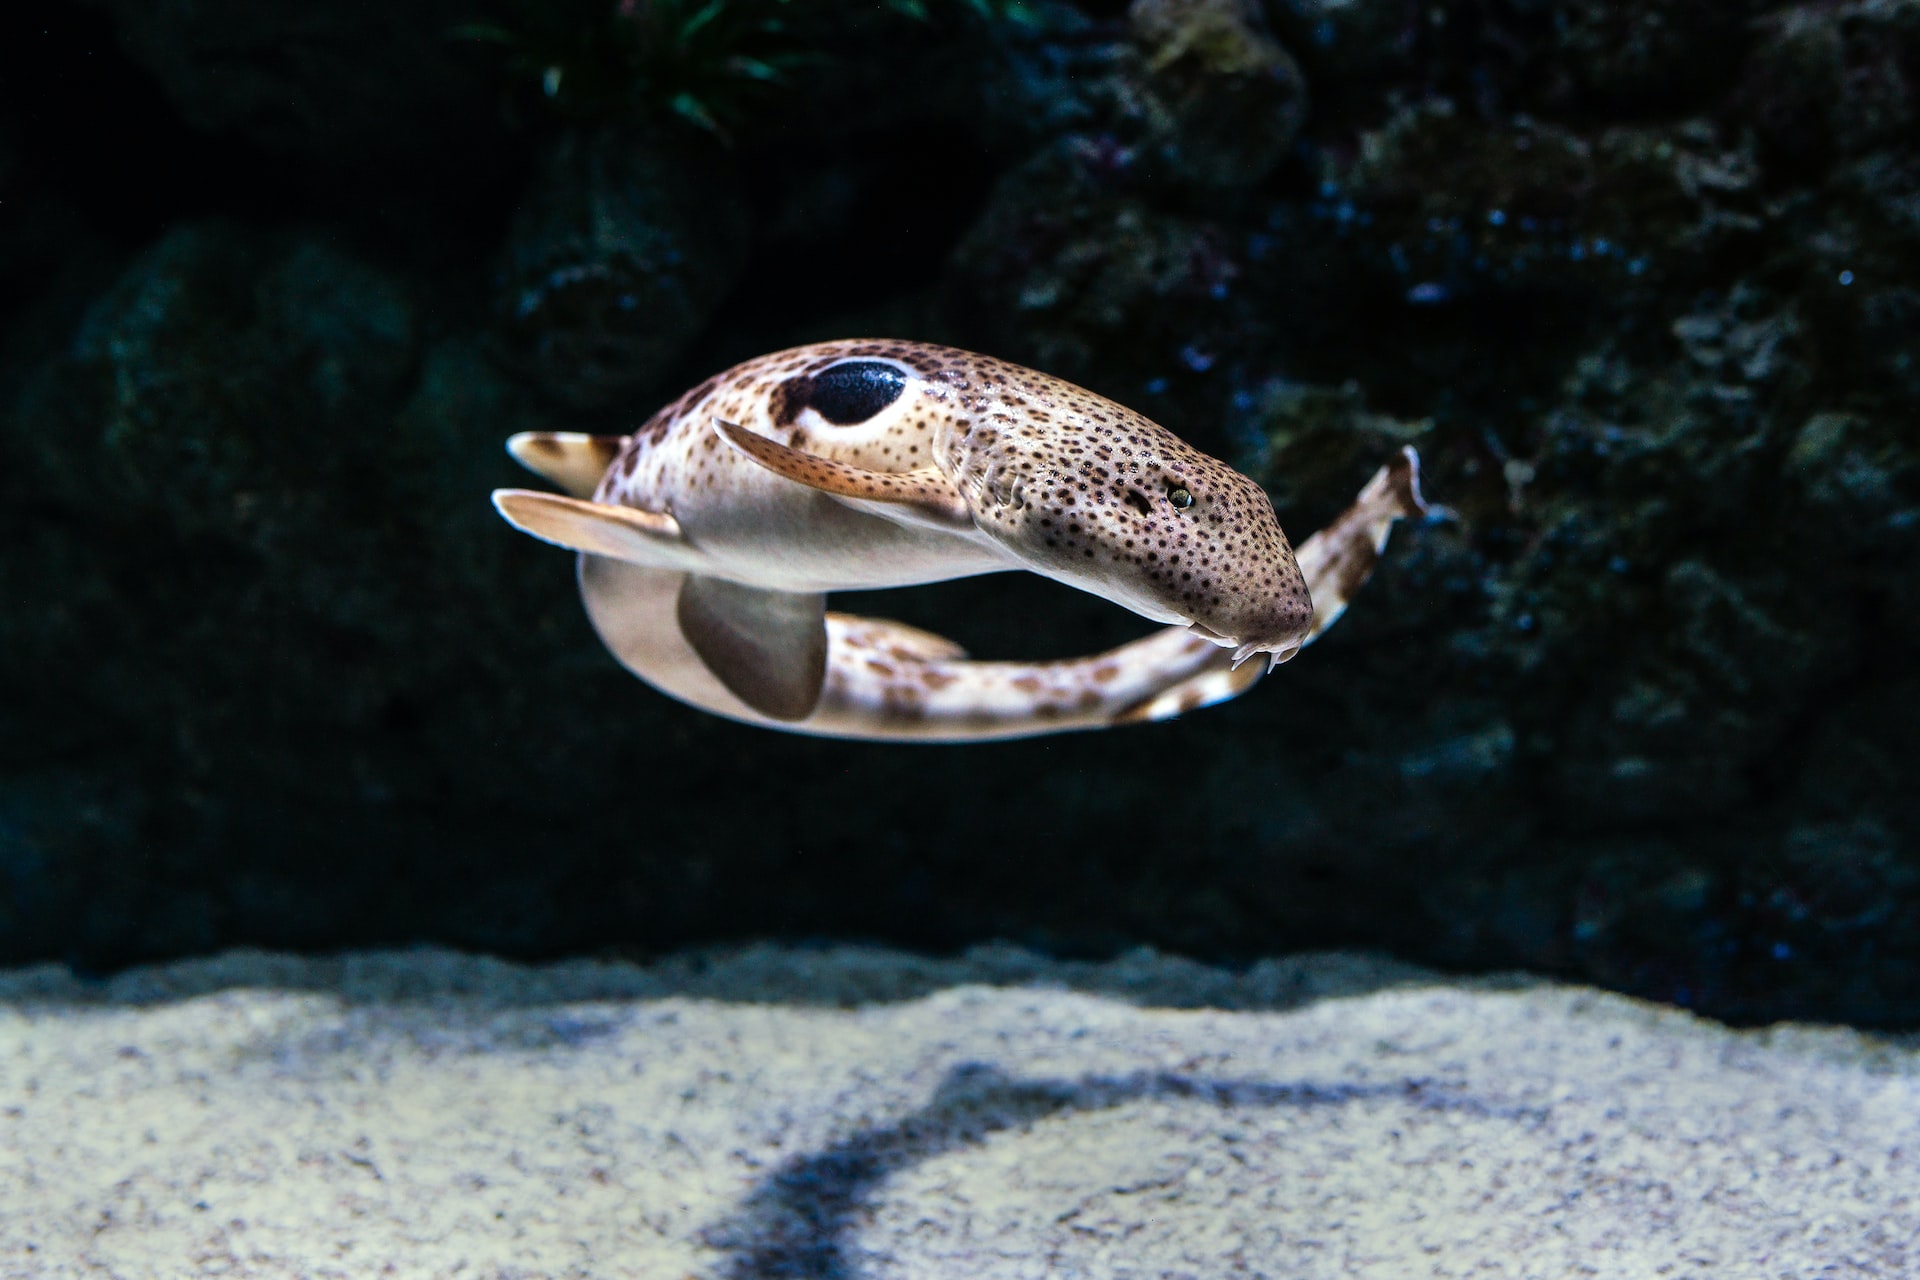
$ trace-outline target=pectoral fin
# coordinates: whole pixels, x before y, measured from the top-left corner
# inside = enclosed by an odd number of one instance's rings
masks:
[[[811,455],[756,434],[736,424],[715,419],[715,430],[731,445],[762,466],[790,480],[833,496],[850,506],[886,518],[951,530],[972,530],[973,516],[962,494],[942,472],[931,466],[898,473],[873,471]]]
[[[627,437],[564,432],[521,432],[509,438],[507,445],[509,453],[518,463],[558,486],[571,496],[583,499],[591,497],[608,468],[626,443]]]
[[[514,527],[544,541],[571,549],[642,564],[656,560],[660,545],[681,543],[681,528],[671,515],[611,504],[601,504],[539,491],[501,488],[491,495],[496,509]]]
[[[797,721],[808,717],[818,703],[825,676],[828,646],[824,594],[783,592],[751,587],[719,579],[690,574],[680,589],[676,613],[681,632],[702,661],[727,689],[753,710],[776,720]]]

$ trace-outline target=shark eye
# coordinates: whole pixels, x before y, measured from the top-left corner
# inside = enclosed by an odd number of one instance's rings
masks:
[[[905,375],[894,366],[876,361],[857,361],[836,365],[811,378],[806,403],[830,423],[845,426],[865,422],[898,399],[905,387]]]
[[[1185,486],[1174,484],[1169,487],[1167,494],[1168,499],[1175,508],[1183,510],[1192,506],[1195,500],[1193,495]]]

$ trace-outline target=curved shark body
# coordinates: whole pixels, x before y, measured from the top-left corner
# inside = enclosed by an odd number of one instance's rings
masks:
[[[570,492],[496,491],[494,504],[516,528],[579,552],[579,585],[596,630],[625,667],[670,696],[730,718],[794,731],[862,739],[952,741],[1015,737],[1162,718],[1237,695],[1327,626],[1371,570],[1394,519],[1423,510],[1412,451],[1379,473],[1352,509],[1293,553],[1260,487],[1134,412],[1048,375],[972,353],[918,343],[867,340],[814,344],[749,361],[700,384],[623,438],[531,433],[509,442],[513,456]],[[896,623],[826,612],[825,592],[909,585],[1024,568],[1110,599],[1171,628],[1098,656],[1047,663],[974,663],[952,641]]]

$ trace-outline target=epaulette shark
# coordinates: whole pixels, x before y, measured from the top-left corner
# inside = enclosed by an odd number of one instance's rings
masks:
[[[666,695],[723,717],[793,732],[870,740],[947,742],[1004,739],[1162,719],[1236,697],[1331,626],[1374,568],[1394,521],[1426,512],[1411,447],[1385,464],[1347,510],[1294,551],[1259,485],[1132,410],[1047,374],[959,349],[896,340],[848,340],[807,345],[747,361],[692,388],[628,436],[522,432],[508,442],[513,457],[566,492],[498,489],[492,501],[513,527],[578,553],[578,583],[598,636],[625,667]],[[1022,568],[1102,597],[1168,627],[1098,655],[1040,663],[972,661],[954,641],[896,622],[827,611],[826,593],[915,585]]]

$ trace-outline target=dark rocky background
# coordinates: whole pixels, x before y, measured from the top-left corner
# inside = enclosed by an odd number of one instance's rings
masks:
[[[642,2],[103,0],[2,8],[0,40],[0,963],[59,957],[95,969],[244,943],[315,950],[423,939],[529,957],[757,937],[868,937],[935,951],[997,936],[1081,956],[1146,943],[1215,960],[1356,944],[1460,969],[1521,964],[1748,1020],[1788,1016],[1920,1024],[1920,675],[1920,2],[1898,0],[1142,0],[1137,4]],[[1168,726],[984,748],[846,746],[745,729],[673,705],[614,668],[580,614],[566,557],[509,531],[486,506],[488,488],[521,480],[500,447],[519,428],[622,429],[707,372],[781,344],[864,332],[953,341],[1045,367],[1132,404],[1265,479],[1296,537],[1335,511],[1397,441],[1416,440],[1456,521],[1400,530],[1387,565],[1331,637],[1241,701]],[[885,610],[956,634],[983,656],[1076,652],[1142,630],[1107,605],[1037,583],[997,578],[890,595]]]

